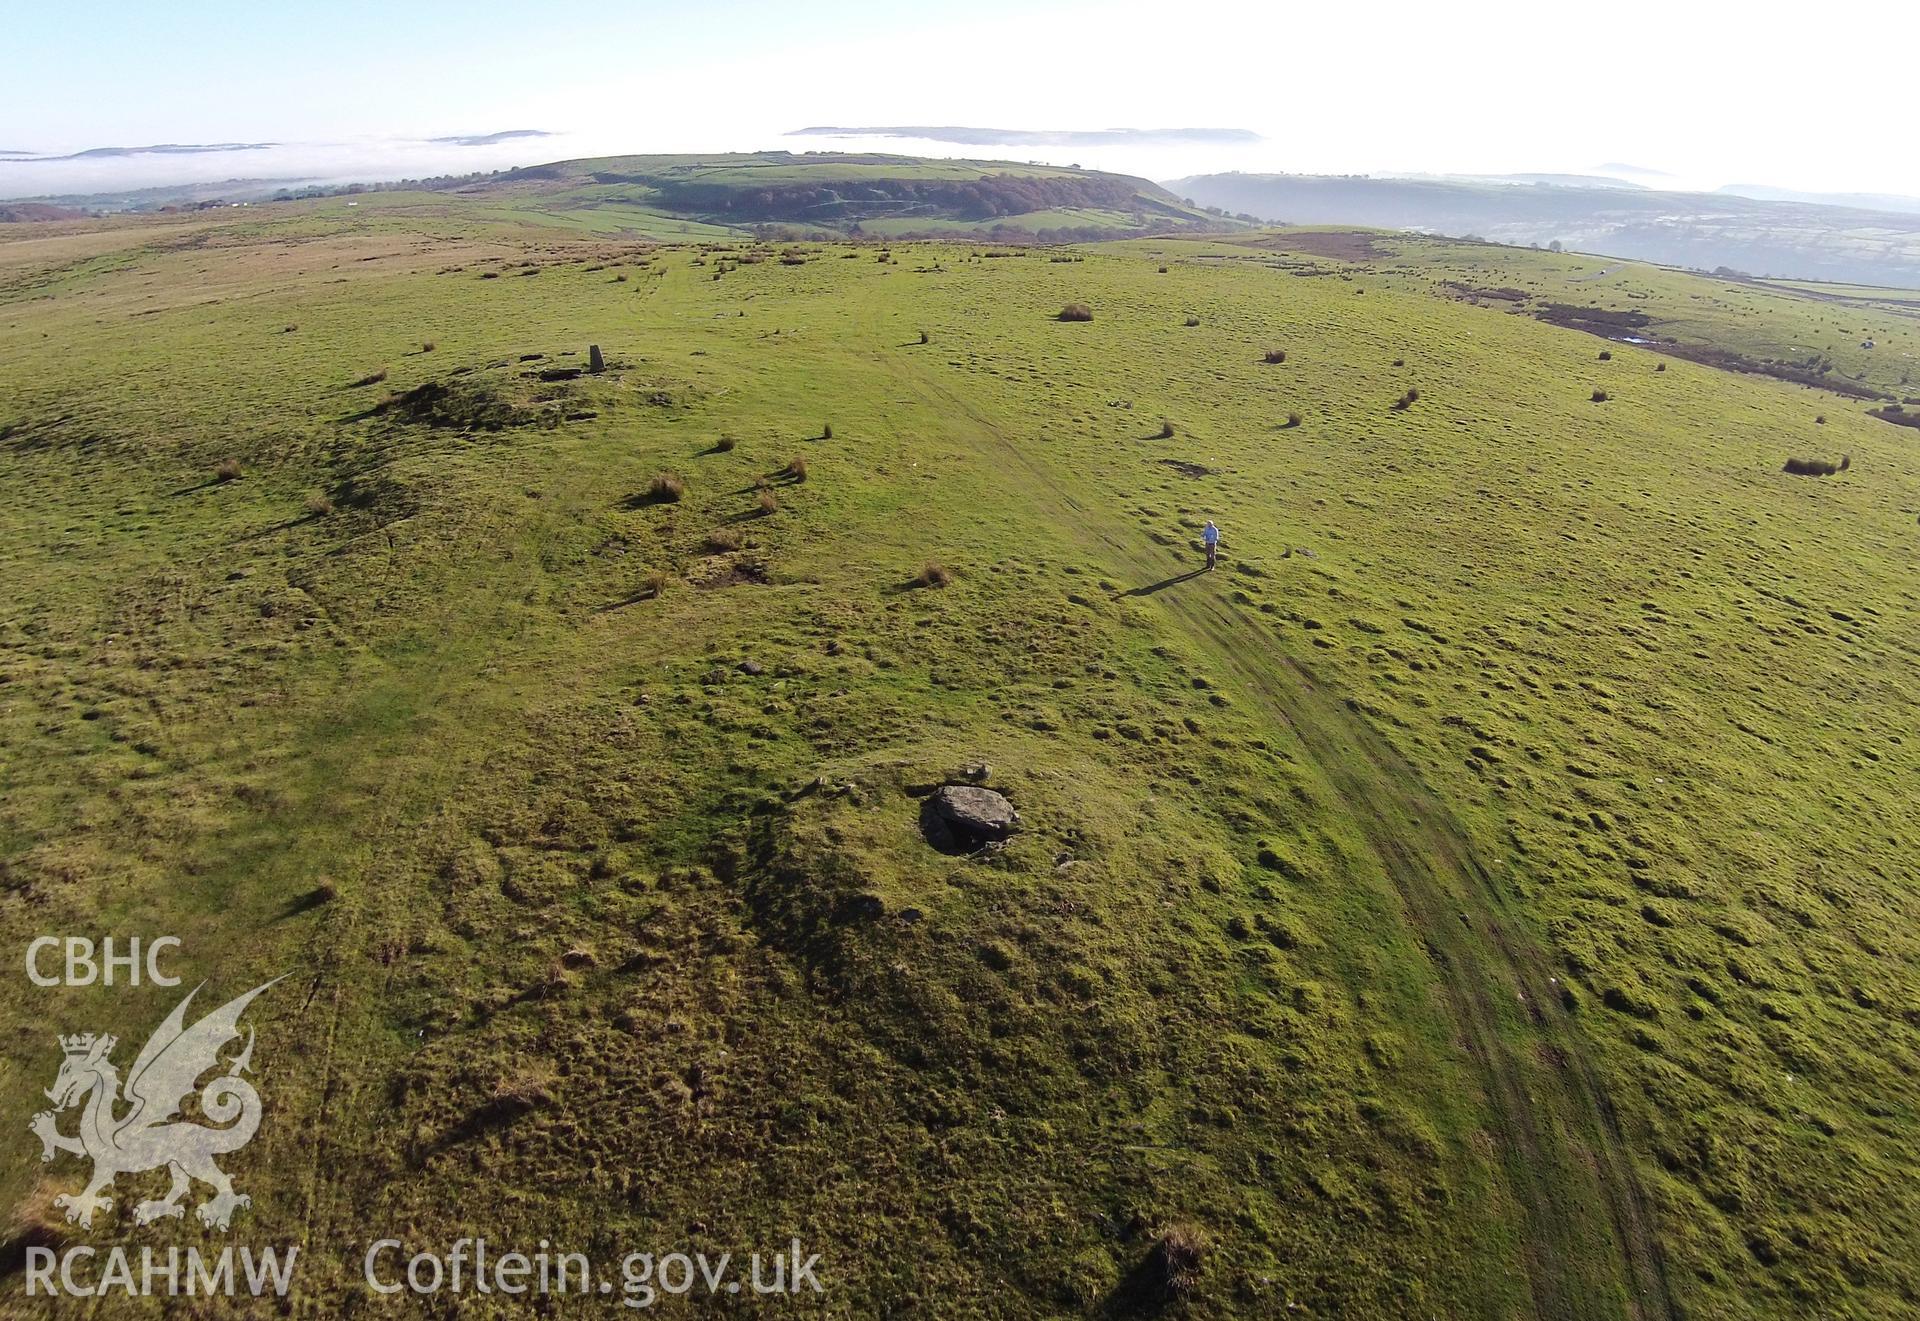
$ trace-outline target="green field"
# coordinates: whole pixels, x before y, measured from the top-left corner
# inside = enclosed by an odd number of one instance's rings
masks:
[[[1920,295],[1908,290],[1754,280],[1710,280],[1675,270],[1618,259],[1383,235],[1376,241],[1403,257],[1397,273],[1412,287],[1425,286],[1460,297],[1462,289],[1494,289],[1528,294],[1527,304],[1482,298],[1482,304],[1533,314],[1547,303],[1648,316],[1654,324],[1637,330],[1624,326],[1616,334],[1718,348],[1752,361],[1805,369],[1831,384],[1860,387],[1894,399],[1920,394]]]
[[[588,1254],[809,1245],[833,1315],[1116,1315],[1163,1306],[1154,1245],[1172,1231],[1206,1245],[1178,1315],[1890,1318],[1920,1311],[1920,936],[1914,928],[1920,432],[1867,417],[1865,401],[1540,322],[1543,302],[1646,309],[1660,336],[1762,358],[1817,351],[1865,386],[1898,393],[1913,335],[1899,313],[1588,258],[1363,234],[1167,238],[1004,252],[976,242],[766,244],[673,233],[601,196],[589,207],[506,195],[373,196],[123,224],[7,227],[0,261],[0,927],[11,950],[41,932],[177,933],[189,981],[222,998],[288,973],[251,1011],[266,1122],[228,1169],[252,1199],[237,1236],[303,1249],[293,1316],[371,1309],[359,1262],[371,1239],[550,1241]],[[160,987],[43,991],[9,980],[0,1115],[31,1116],[60,1062],[54,1032],[116,1032],[129,1056],[179,996]],[[13,1273],[30,1242],[210,1242],[192,1218],[133,1231],[131,1175],[113,1215],[83,1233],[51,1206],[80,1176],[21,1133],[0,1173]],[[923,793],[981,763],[1025,821],[1005,849],[947,856],[921,837]],[[1205,519],[1225,529],[1221,571],[1194,575]],[[1787,457],[1845,457],[1836,476],[1787,476]],[[1461,292],[1514,286],[1526,305]]]

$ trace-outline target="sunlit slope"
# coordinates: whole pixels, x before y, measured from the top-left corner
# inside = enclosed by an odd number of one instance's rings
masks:
[[[521,168],[459,190],[459,196],[499,198],[532,222],[582,226],[610,233],[638,223],[629,212],[642,211],[687,222],[744,229],[767,227],[826,234],[967,235],[1022,240],[1237,227],[1232,222],[1205,213],[1144,179],[1076,168],[986,160],[930,160],[882,154],[824,152],[606,157]],[[639,234],[655,232],[641,223]]]
[[[1915,1307],[1913,1070],[1920,1057],[1913,891],[1916,461],[1911,435],[1833,399],[1493,311],[1363,263],[1169,240],[992,258],[969,246],[642,247],[466,223],[457,200],[433,215],[317,207],[1,267],[0,556],[0,841],[7,943],[50,929],[172,930],[215,989],[294,974],[256,1007],[268,1123],[233,1165],[253,1241],[303,1243],[302,1309],[332,1315],[374,1235],[742,1252],[800,1235],[848,1312],[1040,1315],[1148,1305],[1158,1236],[1188,1226],[1208,1243],[1190,1312],[1477,1315],[1896,1315]],[[1007,849],[967,861],[923,842],[918,791],[981,762],[1026,823]],[[54,1020],[143,1041],[171,992],[61,991]],[[30,1115],[58,1057],[38,1026],[8,1036],[4,1103]],[[25,1150],[0,1189],[28,1225],[77,1173]],[[1187,577],[1205,518],[1226,529],[1223,570]],[[1787,477],[1787,456],[1847,454],[1844,474]],[[8,1021],[37,1026],[51,1010],[15,989]],[[568,378],[596,342],[611,370]]]

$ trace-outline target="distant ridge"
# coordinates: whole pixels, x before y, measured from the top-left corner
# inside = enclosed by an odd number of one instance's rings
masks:
[[[272,142],[249,143],[181,144],[156,144],[132,147],[121,146],[92,148],[67,154],[41,155],[26,153],[0,152],[0,159],[16,159],[35,163],[128,157],[144,155],[181,155],[212,154],[272,148],[282,144]]]
[[[1442,180],[1451,182],[1504,184],[1517,186],[1546,185],[1573,188],[1646,190],[1646,185],[1620,178],[1603,175],[1552,173],[1513,173],[1493,175],[1414,175],[1401,177]]]
[[[545,138],[559,135],[546,130],[528,129],[516,129],[477,135],[460,135],[433,137],[426,140],[436,145],[481,146],[491,145],[514,140]]]
[[[791,131],[787,136],[840,137],[881,137],[945,142],[974,146],[1024,146],[1217,145],[1245,145],[1261,142],[1263,137],[1249,130],[1234,128],[1188,128],[1076,130],[1029,130],[955,126],[866,126],[860,127],[814,126]]]
[[[1520,246],[1549,246],[1710,271],[1920,288],[1920,214],[1844,207],[1823,201],[1751,199],[1731,192],[1695,193],[1661,190],[1427,178],[1228,173],[1189,177],[1165,185],[1197,206],[1293,224],[1360,225],[1476,238]]]
[[[1920,197],[1894,194],[1862,193],[1818,193],[1757,184],[1729,184],[1716,191],[1721,194],[1763,201],[1787,202],[1913,214],[1920,214]]]

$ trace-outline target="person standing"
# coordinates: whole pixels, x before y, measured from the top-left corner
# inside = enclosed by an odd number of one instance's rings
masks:
[[[1204,527],[1202,537],[1205,549],[1206,563],[1206,570],[1211,571],[1216,567],[1218,547],[1220,538],[1220,531],[1212,520],[1208,520]]]

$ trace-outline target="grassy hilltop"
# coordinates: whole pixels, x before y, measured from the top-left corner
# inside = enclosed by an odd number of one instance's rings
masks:
[[[1914,931],[1920,431],[1871,414],[1902,395],[1912,310],[1896,296],[1722,283],[1595,259],[1363,234],[1299,231],[1012,250],[958,242],[758,244],[726,231],[611,238],[570,167],[482,196],[390,194],[142,223],[21,226],[0,249],[0,916],[9,950],[42,931],[177,933],[208,998],[290,973],[251,1010],[266,1123],[229,1169],[252,1200],[237,1237],[303,1245],[295,1316],[332,1316],[362,1297],[359,1258],[370,1239],[549,1241],[593,1254],[809,1244],[837,1313],[1663,1317],[1897,1316],[1920,1312],[1920,937]],[[162,988],[43,992],[9,980],[0,1115],[30,1116],[59,1062],[54,1031],[115,1031],[129,1054],[177,998]],[[1012,797],[1025,825],[1003,850],[949,856],[921,836],[925,791],[971,774]],[[117,1217],[83,1237],[49,1206],[78,1176],[21,1134],[0,1177],[13,1242],[136,1237]],[[1801,366],[1816,351],[1863,396],[1726,364]],[[1205,519],[1226,530],[1221,572],[1193,575]],[[1166,1236],[1203,1243],[1196,1274],[1169,1281]],[[191,1220],[138,1231],[139,1242],[202,1241]],[[1788,458],[1845,459],[1830,477],[1788,475]]]
[[[568,161],[521,169],[457,190],[462,199],[491,198],[502,218],[611,235],[669,236],[735,234],[766,228],[826,235],[855,233],[878,237],[987,237],[1018,241],[1092,239],[1189,229],[1232,228],[1234,224],[1196,209],[1146,180],[1075,168],[984,161],[926,160],[882,154],[765,152],[711,156],[631,156]]]

